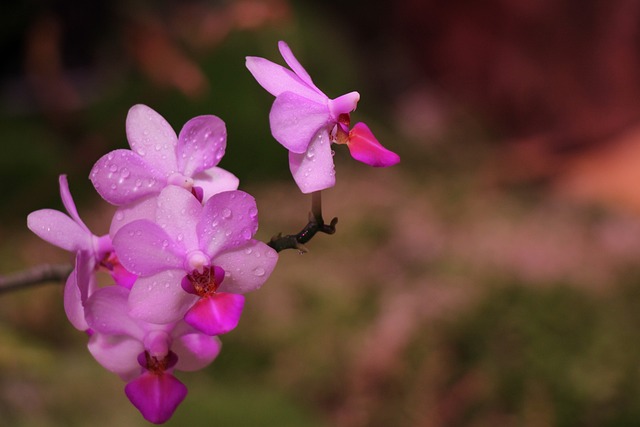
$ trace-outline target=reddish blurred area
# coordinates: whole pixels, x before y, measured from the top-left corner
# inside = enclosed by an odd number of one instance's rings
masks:
[[[423,106],[423,122],[432,122],[434,101],[468,109],[489,121],[499,131],[500,154],[491,167],[491,180],[501,183],[551,181],[563,195],[576,196],[640,210],[640,190],[629,187],[640,178],[640,158],[633,154],[640,149],[640,136],[636,127],[640,119],[640,3],[634,0],[597,1],[547,0],[506,0],[470,1],[403,0],[394,2],[379,2],[367,8],[339,3],[344,18],[369,57],[369,69],[388,91],[388,95],[400,94],[399,107],[401,114],[411,110],[413,118],[408,122],[415,130],[416,116],[415,107]],[[398,74],[399,50],[411,58],[411,70]],[[414,86],[429,88],[420,102],[415,100]]]
[[[541,1],[521,0],[460,1],[450,2],[407,0],[395,3],[396,21],[393,26],[412,53],[425,75],[458,101],[471,106],[497,124],[506,137],[503,155],[497,160],[496,179],[510,181],[551,178],[563,194],[629,207],[640,212],[640,191],[635,184],[640,178],[640,133],[637,128],[640,115],[640,3],[634,0],[597,1],[545,0]]]

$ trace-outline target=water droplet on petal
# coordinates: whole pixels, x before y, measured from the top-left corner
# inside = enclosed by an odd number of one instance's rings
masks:
[[[258,277],[261,277],[265,275],[265,271],[264,268],[260,267],[256,267],[253,271],[254,275]]]
[[[277,257],[277,253],[273,250],[269,250],[265,251],[266,258],[275,258]]]
[[[250,229],[249,228],[245,228],[242,230],[242,234],[243,238],[248,240],[249,239],[252,237],[252,233]]]
[[[112,164],[109,166],[109,170],[112,172],[116,172],[118,170],[118,166],[116,164]]]
[[[231,218],[232,214],[231,210],[228,208],[224,208],[221,213],[222,218],[229,219]]]

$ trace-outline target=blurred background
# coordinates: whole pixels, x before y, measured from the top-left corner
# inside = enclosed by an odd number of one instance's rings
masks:
[[[43,263],[71,262],[71,256],[37,239],[25,227],[26,214],[40,208],[62,209],[56,176],[66,172],[81,215],[96,234],[106,234],[113,208],[98,198],[87,178],[94,161],[109,150],[127,147],[123,124],[130,105],[143,102],[162,114],[177,130],[192,116],[215,113],[227,123],[229,145],[221,165],[241,178],[241,188],[255,195],[260,211],[259,238],[265,241],[278,232],[295,233],[306,223],[309,200],[297,190],[288,172],[286,151],[269,136],[268,113],[273,100],[245,70],[244,56],[262,56],[281,63],[276,41],[285,39],[316,82],[331,98],[358,89],[362,99],[351,120],[366,122],[384,145],[400,154],[403,162],[388,170],[372,169],[351,160],[346,150],[336,149],[337,186],[323,193],[325,218],[340,217],[336,235],[318,235],[309,245],[310,253],[284,252],[270,282],[249,297],[238,329],[223,337],[223,353],[206,371],[180,375],[190,394],[167,425],[388,427],[493,426],[638,426],[640,415],[640,2],[629,0],[452,1],[412,0],[355,2],[286,0],[172,1],[7,1],[0,6],[2,61],[0,65],[0,275]],[[122,382],[91,359],[84,336],[68,325],[62,308],[62,285],[54,283],[0,295],[0,426],[147,426],[125,397]]]

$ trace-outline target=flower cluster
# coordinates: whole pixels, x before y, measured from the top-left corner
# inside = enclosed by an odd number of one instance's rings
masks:
[[[178,136],[160,115],[147,106],[137,104],[128,111],[126,128],[131,150],[114,150],[97,161],[89,177],[103,199],[119,207],[113,217],[109,233],[103,236],[95,236],[79,217],[64,174],[60,178],[60,194],[68,215],[55,210],[45,209],[31,213],[27,220],[29,228],[44,240],[76,254],[75,267],[65,286],[64,307],[70,323],[89,335],[89,350],[98,362],[127,381],[126,394],[147,420],[158,423],[166,421],[186,395],[186,387],[172,374],[174,370],[198,370],[209,364],[221,350],[218,336],[237,327],[244,304],[244,293],[257,289],[265,282],[275,267],[278,256],[276,251],[253,237],[258,227],[256,202],[250,195],[237,189],[239,181],[232,174],[216,166],[224,154],[226,143],[226,130],[223,122],[215,116],[199,116],[187,122]],[[106,270],[113,278],[113,286],[97,288],[97,270]]]
[[[238,179],[231,173],[217,166],[225,152],[227,135],[224,122],[214,115],[203,115],[189,120],[177,134],[161,115],[145,105],[134,105],[126,117],[126,133],[130,148],[112,151],[98,160],[90,172],[90,180],[101,197],[116,207],[108,233],[101,236],[94,235],[79,216],[65,175],[59,177],[60,195],[67,213],[49,209],[34,211],[26,218],[29,229],[46,241],[75,254],[75,266],[66,283],[64,291],[64,309],[72,326],[87,333],[89,351],[102,366],[118,375],[126,382],[125,391],[128,398],[148,421],[162,423],[168,420],[187,394],[187,389],[174,375],[174,371],[201,370],[215,359],[221,348],[219,336],[233,330],[238,324],[244,305],[244,294],[260,288],[274,269],[279,256],[273,246],[254,239],[258,226],[258,211],[254,197],[238,189]],[[293,72],[262,58],[247,57],[247,65],[260,84],[277,97],[270,114],[273,137],[290,150],[291,171],[302,192],[315,192],[335,184],[330,143],[347,144],[353,157],[373,166],[388,166],[399,162],[399,157],[379,144],[366,125],[359,123],[349,130],[350,115],[360,97],[356,91],[331,100],[319,90],[285,44],[280,42],[280,51]],[[98,271],[106,271],[111,277],[106,285],[98,286]]]

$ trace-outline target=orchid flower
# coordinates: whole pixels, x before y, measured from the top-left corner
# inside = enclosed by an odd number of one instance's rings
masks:
[[[260,85],[276,98],[271,109],[269,119],[272,134],[277,141],[289,150],[289,166],[295,181],[304,194],[332,187],[335,183],[335,172],[330,143],[346,144],[355,159],[372,166],[381,167],[391,166],[401,161],[398,155],[383,147],[364,123],[357,123],[350,131],[350,113],[355,110],[360,97],[359,92],[351,92],[333,99],[328,98],[313,82],[310,76],[295,57],[287,44],[280,40],[278,47],[290,70],[263,58],[250,56],[246,58],[246,66]]]
[[[200,333],[183,322],[163,325],[152,324],[130,317],[128,304],[129,290],[118,286],[110,286],[96,291],[87,302],[87,321],[93,332],[88,345],[90,351],[99,363],[107,369],[117,374],[126,382],[125,393],[132,403],[148,421],[159,424],[168,420],[186,396],[187,388],[173,374],[173,370],[192,371],[202,369],[214,360],[220,352],[221,344],[217,338]]]
[[[238,189],[238,179],[232,174],[217,166],[226,151],[226,128],[224,122],[218,117],[211,115],[198,116],[188,121],[177,136],[175,132],[164,118],[146,105],[138,104],[130,109],[126,119],[126,132],[131,150],[121,149],[115,150],[105,155],[98,160],[90,172],[90,178],[97,192],[108,202],[117,206],[128,205],[151,195],[157,195],[166,185],[176,185],[191,191],[201,202],[217,192]]]
[[[186,190],[176,186],[168,186],[158,195],[155,221],[140,219],[122,226],[114,236],[113,244],[125,267],[139,276],[131,291],[129,302],[132,316],[153,323],[164,324],[183,319],[197,329],[211,335],[226,333],[237,325],[244,303],[242,294],[259,288],[270,275],[277,261],[277,252],[264,243],[252,238],[258,227],[256,202],[249,194],[237,190],[219,193],[213,196],[202,205]]]
[[[66,175],[59,175],[59,181],[60,193],[62,201],[68,215],[54,209],[43,209],[30,213],[27,218],[27,225],[29,229],[41,238],[49,243],[76,254],[82,251],[86,251],[91,255],[78,258],[88,265],[79,266],[77,262],[75,268],[94,270],[101,267],[108,271],[117,283],[130,288],[135,280],[135,276],[123,268],[114,253],[109,235],[99,236],[94,235],[80,218],[68,186]]]

